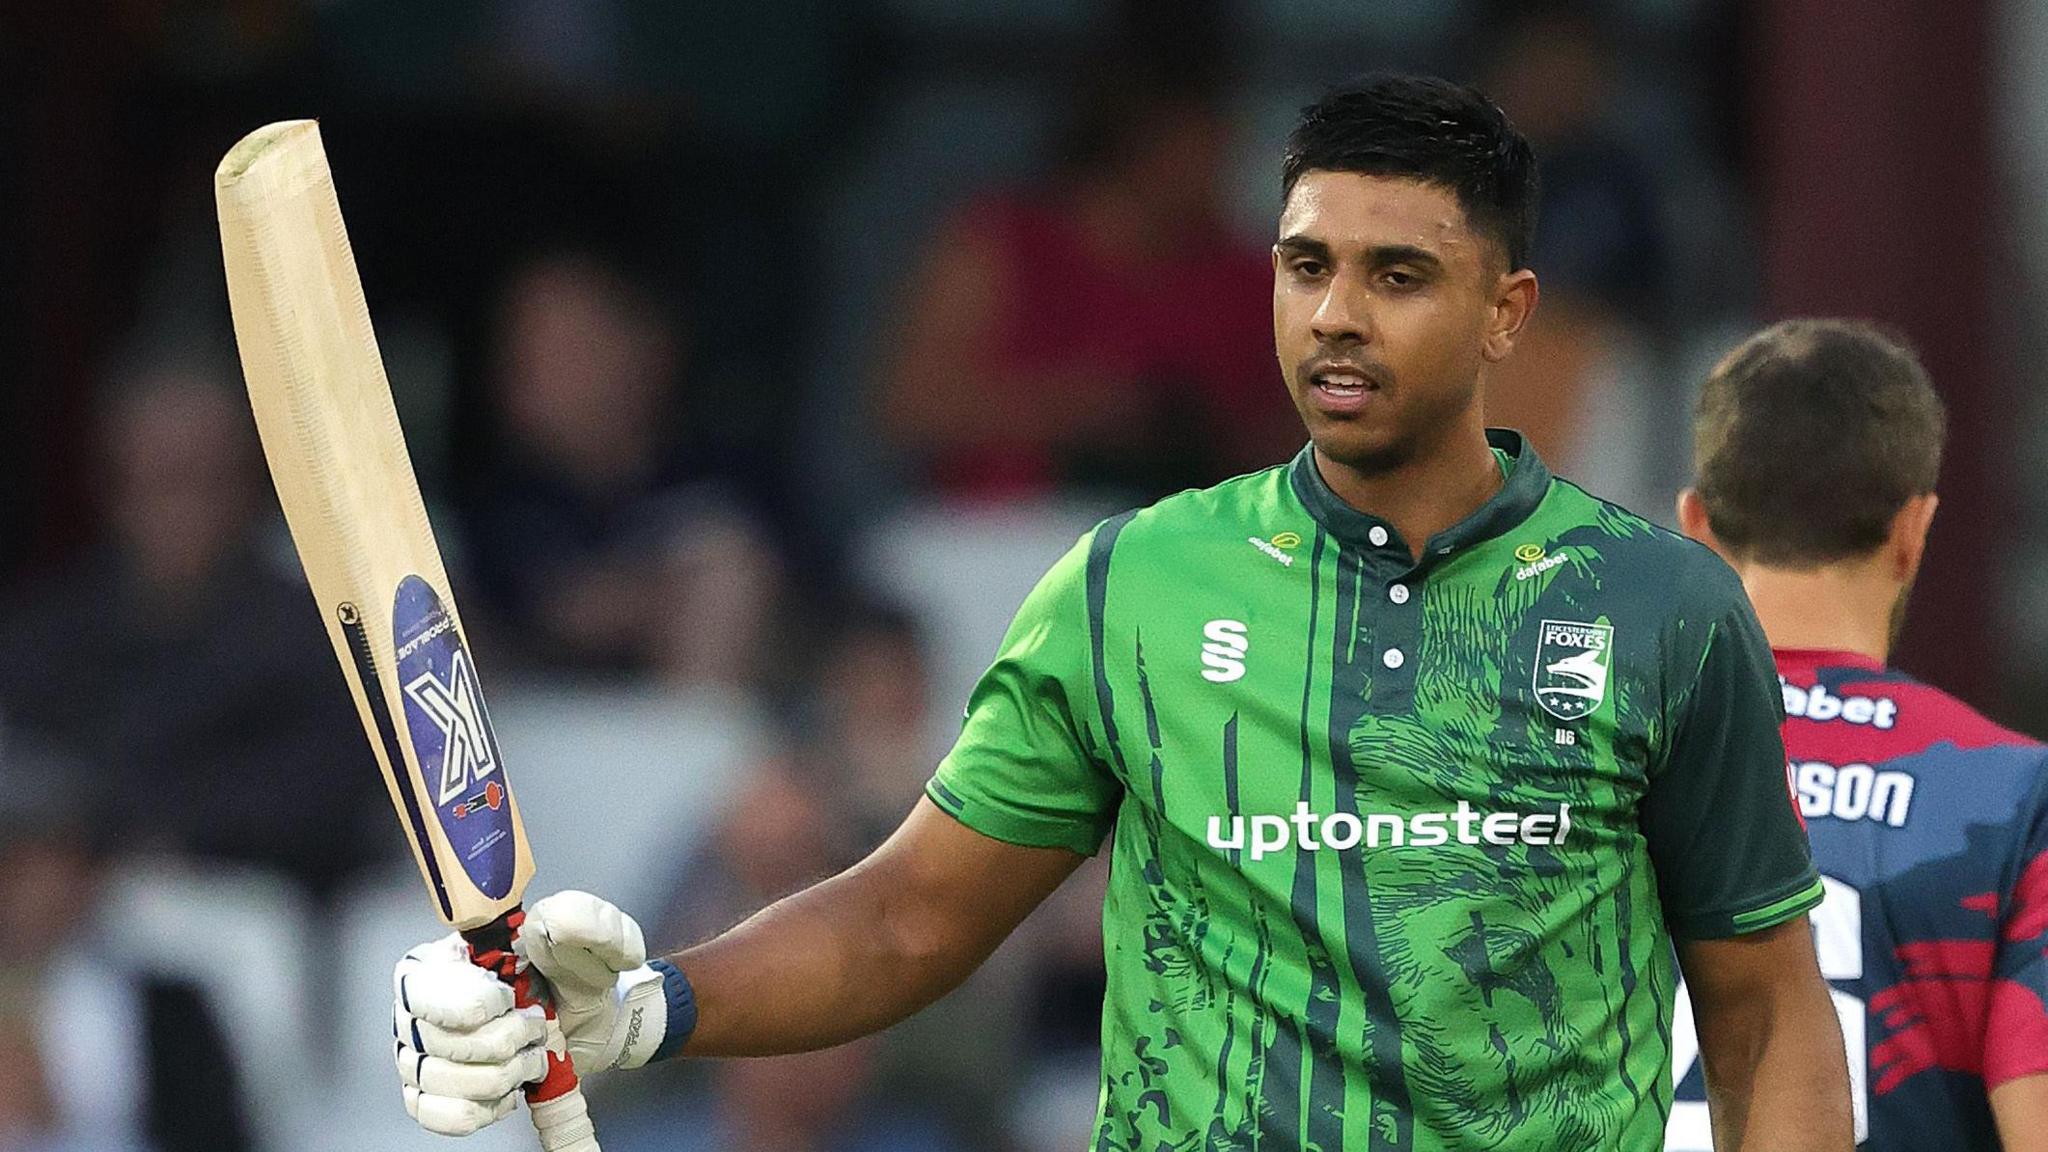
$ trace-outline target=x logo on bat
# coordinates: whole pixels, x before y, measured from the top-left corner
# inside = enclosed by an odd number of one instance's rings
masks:
[[[494,772],[497,766],[481,706],[481,697],[464,652],[457,650],[452,656],[447,683],[426,672],[406,685],[406,691],[444,735],[437,804],[445,804],[463,795],[474,782]]]

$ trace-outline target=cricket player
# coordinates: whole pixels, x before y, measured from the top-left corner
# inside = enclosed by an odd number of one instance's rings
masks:
[[[775,1054],[836,1044],[900,1021],[958,985],[1091,852],[1110,850],[1098,1150],[1659,1150],[1672,1100],[1673,940],[1693,988],[1716,1125],[1730,1150],[1847,1152],[1851,1119],[1842,1041],[1803,916],[1823,895],[1787,785],[1771,656],[1735,575],[1713,553],[1554,478],[1520,435],[1483,427],[1481,389],[1537,306],[1537,276],[1526,267],[1537,173],[1529,144],[1480,92],[1431,79],[1380,76],[1332,94],[1306,111],[1288,141],[1272,273],[1277,360],[1311,442],[1292,461],[1115,517],[1089,531],[1031,592],[968,706],[963,732],[902,827],[866,860],[693,949],[647,962],[639,927],[595,896],[566,892],[535,905],[524,930],[528,957],[554,986],[576,1062],[587,1071],[669,1057]],[[399,1068],[409,1109],[433,1130],[461,1134],[508,1112],[516,1084],[540,1072],[539,1027],[449,941],[417,949],[398,965]]]
[[[1927,540],[1944,437],[1944,408],[1914,354],[1866,323],[1797,319],[1768,328],[1727,355],[1705,384],[1696,427],[1697,486],[1680,496],[1679,515],[1684,531],[1717,549],[1740,573],[1774,649],[1788,718],[1784,729],[1797,797],[1828,892],[1813,917],[1818,953],[1848,1040],[1857,1139],[1872,1152],[2048,1150],[2048,748],[1991,723],[1955,699],[1886,666]],[[1668,1148],[1709,1149],[1697,1079],[1683,1070]]]

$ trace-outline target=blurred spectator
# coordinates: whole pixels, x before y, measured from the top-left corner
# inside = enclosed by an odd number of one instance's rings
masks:
[[[1541,163],[1541,190],[1532,265],[1542,274],[1544,291],[1563,290],[1647,325],[1661,321],[1666,281],[1666,242],[1654,173],[1618,127],[1617,101],[1621,96],[1610,32],[1577,5],[1522,5],[1506,27],[1483,84],[1533,144]]]
[[[720,1062],[706,1067],[668,1069],[669,1074],[708,1073],[709,1101],[688,1093],[646,1098],[637,1108],[615,1104],[607,1119],[606,1144],[624,1149],[688,1149],[697,1152],[939,1152],[964,1147],[946,1136],[940,1120],[928,1109],[939,1096],[930,1082],[898,1106],[881,1083],[890,1037],[884,1036],[805,1055]],[[846,807],[827,764],[798,766],[778,758],[763,764],[701,850],[683,865],[672,908],[649,939],[658,947],[708,938],[757,909],[852,863],[863,849],[843,817]]]
[[[915,805],[930,769],[920,683],[914,664],[898,664],[916,652],[898,618],[876,613],[845,629],[819,678],[819,716],[801,754],[763,762],[706,845],[682,866],[672,907],[648,940],[661,948],[710,938],[749,914],[855,861]],[[708,1069],[715,1128],[689,1147],[710,1150],[940,1150],[962,1147],[943,1134],[965,1134],[979,1120],[985,1147],[994,1103],[1012,1089],[1014,984],[1006,984],[1006,962],[973,977],[973,994],[954,996],[881,1036],[822,1054],[719,1064]],[[671,1116],[685,1108],[700,1124],[708,1106],[674,1087],[685,1103],[646,1101],[644,1108]],[[794,1108],[791,1084],[814,1084],[811,1076],[837,1083]],[[854,759],[881,770],[888,748],[904,748],[910,762],[867,775]],[[687,1126],[671,1119],[663,1131],[675,1135]]]
[[[682,1152],[954,1152],[965,1147],[944,1134],[935,1122],[914,1112],[895,1109],[870,1097],[879,1039],[872,1037],[832,1049],[776,1059],[724,1061],[714,1072],[716,1102],[712,1128],[700,1131],[701,1141],[685,1139],[671,1146]]]
[[[656,678],[668,686],[703,690],[763,688],[786,674],[784,644],[790,639],[786,615],[788,586],[782,561],[756,522],[729,505],[702,508],[678,525],[652,570],[656,602],[640,637]]]
[[[225,388],[226,369],[151,364],[113,396],[102,425],[107,526],[100,548],[14,601],[0,619],[0,712],[12,726],[80,763],[98,788],[94,809],[119,829],[123,847],[180,850],[274,867],[324,894],[360,868],[388,863],[398,849],[385,797],[315,606],[288,551],[262,546],[258,513],[267,484],[257,463],[247,400]]]
[[[95,941],[92,925],[102,860],[88,838],[73,767],[62,776],[32,769],[12,742],[0,762],[0,1055],[9,1071],[0,1081],[0,1152],[244,1152],[251,1147],[244,1107],[221,1031],[201,994],[192,985],[156,975]]]
[[[839,798],[828,777],[779,758],[761,764],[702,848],[682,866],[676,887],[677,898],[653,935],[669,943],[690,943],[708,938],[732,926],[744,916],[855,862],[861,849],[837,815]]]
[[[736,477],[723,476],[717,462],[678,450],[686,357],[674,310],[653,285],[622,263],[592,250],[570,247],[541,254],[514,269],[503,293],[489,365],[490,392],[501,441],[470,486],[464,521],[483,602],[511,629],[513,645],[548,663],[615,672],[665,668],[681,680],[749,683],[749,655],[767,622],[775,568]]]
[[[870,1037],[834,1048],[791,1056],[719,1061],[710,1070],[712,1085],[709,1101],[689,1104],[687,1113],[613,1112],[605,1116],[605,1148],[619,1152],[965,1152],[971,1146],[955,1139],[927,1115],[880,1101],[873,1094],[877,1038]]]
[[[811,783],[811,803],[821,805],[837,836],[859,853],[876,847],[895,829],[923,795],[924,786],[950,739],[935,743],[929,670],[923,638],[913,618],[899,607],[872,600],[845,605],[834,614],[835,626],[808,662],[813,670],[799,696],[794,757]],[[886,1034],[871,1060],[876,1088],[883,1096],[941,1106],[957,1132],[981,1131],[985,1143],[990,1121],[1016,1090],[1021,1047],[1027,948],[1005,948],[971,978],[966,990],[897,1025]],[[950,701],[945,710],[957,717],[958,701]]]
[[[1099,1071],[1103,1005],[1107,987],[1102,926],[1109,868],[1106,852],[1089,860],[1020,927],[1016,940],[1024,953],[1024,1049],[1033,1056],[1016,1089],[1013,1126],[1018,1135],[1021,1152],[1061,1152],[1086,1145],[1094,1135],[1100,1107]]]
[[[1487,422],[1524,431],[1552,469],[1598,495],[1657,519],[1669,516],[1668,478],[1658,462],[1678,450],[1670,404],[1658,383],[1647,336],[1592,300],[1563,290],[1552,293],[1544,279],[1544,296],[1536,318],[1525,328],[1511,359],[1489,370],[1486,400]]]
[[[986,498],[1038,495],[1061,485],[1103,485],[1149,495],[1284,460],[1301,440],[1272,365],[1268,256],[1226,229],[1220,203],[1231,134],[1222,110],[1223,27],[1214,5],[1156,6],[1153,20],[1136,19],[1087,71],[1063,165],[1044,186],[998,190],[968,202],[939,230],[907,288],[903,323],[883,358],[882,417],[887,434],[935,486],[955,495]]]
[[[1543,303],[1511,359],[1491,372],[1487,403],[1489,422],[1522,429],[1553,468],[1611,499],[1638,506],[1653,500],[1652,512],[1668,503],[1662,490],[1651,493],[1649,457],[1666,454],[1646,416],[1660,401],[1646,349],[1650,335],[1664,319],[1665,241],[1653,174],[1617,127],[1615,102],[1619,92],[1610,33],[1578,6],[1555,3],[1519,9],[1506,25],[1483,83],[1533,143],[1542,166],[1538,224],[1531,264],[1541,278]]]
[[[863,849],[880,844],[916,803],[943,747],[933,747],[929,671],[918,626],[907,612],[889,605],[868,601],[840,612],[836,632],[817,655],[811,689],[804,694],[803,737],[805,761],[828,767],[843,788],[842,813]]]

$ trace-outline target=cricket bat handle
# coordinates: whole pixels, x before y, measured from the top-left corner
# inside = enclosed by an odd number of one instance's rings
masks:
[[[525,1087],[530,1116],[539,1136],[543,1152],[601,1152],[573,1064],[565,1052],[558,1054],[551,1045],[547,1057],[547,1076]],[[540,1006],[550,1022],[551,1041],[558,1033],[553,1023],[556,1015],[552,1000],[541,994],[538,979],[531,969],[521,965],[512,947],[524,919],[523,907],[516,906],[500,918],[480,928],[464,932],[474,962],[512,987],[516,1008]]]
[[[601,1152],[580,1086],[572,1081],[566,1093],[548,1100],[538,1100],[532,1097],[538,1086],[529,1087],[529,1114],[538,1133],[543,1152]]]

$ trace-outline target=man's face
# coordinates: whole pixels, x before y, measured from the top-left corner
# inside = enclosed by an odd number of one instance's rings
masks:
[[[1321,454],[1367,473],[1381,472],[1408,462],[1422,446],[1453,430],[1468,413],[1475,420],[1480,372],[1486,361],[1505,355],[1505,346],[1488,334],[1498,327],[1504,263],[1493,245],[1472,230],[1453,192],[1418,180],[1313,170],[1298,180],[1282,213],[1273,255],[1275,348],[1295,405]]]

